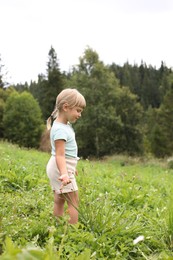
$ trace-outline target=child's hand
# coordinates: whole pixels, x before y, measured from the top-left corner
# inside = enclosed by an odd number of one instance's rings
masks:
[[[62,181],[61,189],[64,185],[65,186],[70,183],[71,183],[71,179],[70,181],[68,174],[62,174],[59,178],[60,181]]]

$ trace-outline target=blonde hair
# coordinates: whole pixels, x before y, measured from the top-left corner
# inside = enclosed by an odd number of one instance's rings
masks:
[[[47,129],[49,130],[51,127],[52,121],[56,119],[58,115],[59,111],[61,111],[62,108],[65,103],[67,103],[68,104],[70,108],[72,108],[76,106],[83,108],[86,106],[86,102],[84,97],[83,96],[77,89],[69,88],[67,89],[65,89],[60,92],[56,99],[56,102],[55,107],[51,115],[47,120]]]

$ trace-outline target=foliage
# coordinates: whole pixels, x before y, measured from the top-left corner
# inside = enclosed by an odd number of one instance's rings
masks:
[[[173,147],[173,140],[172,136],[173,128],[173,124],[172,120],[173,116],[173,106],[172,102],[173,98],[173,88],[171,88],[167,93],[164,98],[163,102],[159,109],[156,110],[151,113],[151,119],[149,125],[148,123],[149,131],[148,138],[149,138],[151,145],[152,152],[153,152],[155,156],[160,157],[168,156],[172,155]],[[151,124],[151,120],[153,121]]]
[[[39,75],[38,78],[38,83],[33,82],[32,84],[31,82],[30,90],[34,97],[38,100],[43,116],[44,120],[45,120],[49,117],[53,110],[55,105],[56,97],[63,88],[64,84],[63,81],[63,77],[60,71],[56,53],[53,47],[51,47],[48,54],[47,73],[47,75]]]
[[[19,83],[15,85],[15,88],[18,92],[29,91],[29,85],[26,81],[24,84],[20,83],[19,85]],[[32,85],[32,82],[31,83]]]
[[[1,88],[3,89],[0,88],[0,138],[3,138],[4,134],[3,116],[4,115],[5,103],[8,97],[9,96],[11,96],[9,95],[15,91],[15,89],[10,87],[5,89]]]
[[[80,153],[85,157],[89,155],[99,157],[108,154],[123,152],[127,152],[133,154],[142,151],[142,133],[140,129],[140,120],[142,116],[142,108],[138,102],[136,96],[130,92],[128,88],[120,88],[118,81],[112,72],[99,59],[98,54],[91,49],[87,48],[83,57],[80,57],[80,64],[74,69],[71,77],[68,82],[69,85],[76,86],[84,95],[87,102],[87,106],[83,114],[82,120],[75,125],[77,140],[78,138],[79,149]]]
[[[3,77],[4,75],[3,74],[3,70],[2,72],[4,65],[2,64],[2,60],[0,55],[0,88],[2,89],[4,86],[4,82]]]
[[[137,95],[141,104],[146,111],[150,106],[154,108],[158,108],[161,104],[166,93],[170,88],[171,84],[170,83],[170,78],[172,74],[172,70],[166,67],[166,65],[162,62],[160,67],[161,68],[157,69],[151,66],[152,65],[148,66],[142,61],[139,67],[137,64],[132,65],[127,62],[122,66],[117,65],[114,63],[109,66],[110,70],[114,72],[115,76],[119,79],[121,86],[128,86],[131,92]]]
[[[51,46],[48,55],[46,74],[38,74],[38,82],[32,82],[30,84],[17,84],[15,87],[18,92],[29,91],[38,102],[41,109],[44,121],[49,117],[54,108],[56,96],[60,91],[66,87],[73,87],[78,88],[85,97],[87,101],[87,106],[83,114],[83,119],[78,122],[75,126],[79,146],[79,150],[83,157],[94,156],[98,157],[115,153],[140,154],[150,152],[159,157],[172,154],[172,139],[171,130],[168,126],[171,119],[164,116],[163,105],[165,97],[170,90],[173,83],[173,72],[172,68],[168,68],[163,61],[158,69],[149,65],[142,61],[140,65],[136,64],[132,65],[127,62],[122,66],[113,63],[109,65],[105,65],[99,58],[98,53],[89,47],[86,48],[83,55],[79,59],[79,64],[67,73],[60,70],[55,49]],[[4,101],[0,100],[0,118],[2,117],[4,106]],[[1,123],[0,128],[0,134],[3,138],[3,126]],[[149,120],[146,118],[150,113]],[[2,70],[0,66],[0,75]],[[2,77],[0,76],[0,83]]]
[[[119,134],[117,137],[118,141],[116,145],[122,148],[117,151],[120,152],[126,152],[131,155],[138,154],[138,155],[143,153],[143,136],[142,123],[143,113],[144,115],[143,109],[139,102],[137,102],[137,96],[131,93],[128,87],[122,87],[115,101],[116,112],[121,121],[121,129]]]
[[[172,248],[172,188],[173,170],[168,168],[166,161],[146,158],[135,158],[122,156],[110,157],[101,161],[80,160],[78,164],[79,175],[78,179],[80,201],[79,214],[79,224],[70,226],[67,222],[69,216],[65,215],[59,222],[52,216],[53,197],[45,171],[45,167],[50,155],[33,150],[28,151],[7,143],[0,142],[0,149],[1,162],[0,169],[0,190],[1,194],[0,207],[1,224],[0,237],[1,254],[0,259],[72,259],[86,259],[125,259],[129,260],[136,259],[173,259]],[[143,240],[137,243],[133,242],[140,236],[144,236]]]
[[[43,125],[41,112],[38,104],[31,94],[26,92],[20,94],[16,93],[11,94],[8,98],[6,102],[3,119],[3,125],[5,130],[4,133],[4,137],[9,140],[21,146],[28,147],[38,147],[43,129]]]

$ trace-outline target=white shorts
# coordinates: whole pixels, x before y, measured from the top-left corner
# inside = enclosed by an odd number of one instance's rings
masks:
[[[59,179],[60,175],[61,176],[56,163],[56,159],[55,156],[51,156],[51,157],[48,162],[46,169],[47,174],[50,181],[50,185],[51,185],[53,191],[54,191],[58,194],[73,192],[78,190],[78,187],[76,182],[75,173],[77,163],[77,159],[75,158],[66,158],[66,164],[69,177],[69,178],[71,181],[71,183],[70,183],[65,186],[60,190],[62,183]]]

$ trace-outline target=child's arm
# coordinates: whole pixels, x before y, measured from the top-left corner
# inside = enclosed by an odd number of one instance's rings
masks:
[[[65,185],[66,185],[71,182],[69,178],[67,169],[66,165],[65,154],[65,140],[56,140],[55,143],[56,156],[56,160],[57,166],[61,175],[61,177],[59,178],[62,182],[63,187]]]

